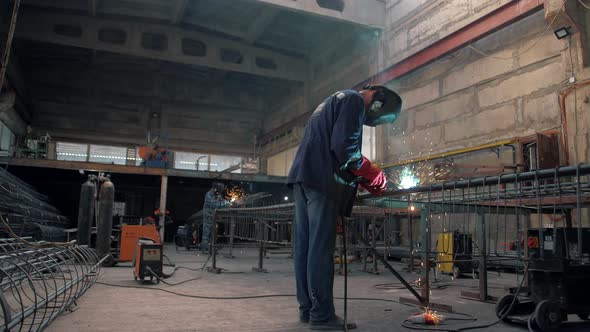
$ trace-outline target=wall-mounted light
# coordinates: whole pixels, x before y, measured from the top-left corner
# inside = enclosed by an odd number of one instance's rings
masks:
[[[571,35],[571,30],[570,32],[571,27],[563,27],[554,31],[555,36],[560,40],[567,37]]]
[[[285,201],[288,201],[289,199],[288,195],[287,197],[286,195],[284,198]]]

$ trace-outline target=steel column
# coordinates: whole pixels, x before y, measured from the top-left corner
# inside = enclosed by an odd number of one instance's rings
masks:
[[[423,249],[421,254],[422,266],[421,291],[421,295],[424,300],[428,303],[429,302],[430,288],[429,282],[430,262],[431,241],[430,239],[431,237],[429,225],[429,216],[430,212],[429,209],[423,209],[421,212],[421,231],[422,229],[421,240],[422,244],[421,245]]]
[[[162,175],[161,180],[160,205],[159,203],[160,214],[159,218],[160,234],[160,238],[163,244],[165,241],[165,224],[166,208],[167,192],[168,176],[166,175]]]
[[[485,215],[482,213],[477,213],[477,224],[480,228],[479,237],[479,277],[479,297],[481,301],[485,302],[488,298],[487,268],[487,241],[486,226]]]

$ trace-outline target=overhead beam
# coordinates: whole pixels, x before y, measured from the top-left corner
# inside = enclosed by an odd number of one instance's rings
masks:
[[[383,84],[419,69],[431,63],[444,56],[462,48],[487,36],[519,20],[543,9],[544,5],[544,0],[519,0],[517,1],[512,1],[492,12],[420,51],[408,57],[379,73],[355,85],[353,88],[358,90],[368,83],[375,84]],[[314,110],[310,110],[266,133],[262,136],[260,140],[266,140],[289,130],[294,127],[302,125],[308,120]]]
[[[544,6],[544,0],[521,0],[510,2],[486,16],[479,19],[446,37],[425,48],[372,77],[358,84],[357,87],[361,87],[368,83],[377,84],[382,84],[410,73],[446,55],[450,54],[499,30],[523,18],[541,10]]]
[[[254,1],[262,4],[269,5],[282,9],[329,19],[347,22],[367,27],[382,29],[385,25],[385,2],[378,0],[341,0],[342,5],[341,8],[334,9],[324,8],[320,6],[316,0],[246,0],[249,1]]]
[[[78,170],[112,173],[162,176],[168,176],[194,178],[213,179],[218,179],[249,182],[278,183],[286,183],[286,177],[271,176],[255,174],[245,174],[222,172],[216,172],[189,170],[173,169],[151,168],[137,166],[117,165],[86,162],[65,161],[45,159],[38,159],[16,158],[0,157],[0,164],[12,166],[20,166],[71,170],[80,171]]]
[[[182,21],[183,18],[186,11],[186,10],[189,0],[176,0],[176,3],[174,7],[173,6],[173,11],[171,17],[171,23],[173,24],[177,24]]]
[[[25,11],[18,23],[16,38],[104,51],[185,64],[200,66],[296,81],[305,81],[308,64],[303,60],[268,50],[247,45],[243,43],[212,36],[204,33],[161,25],[101,19],[72,15],[64,15]],[[100,31],[121,37],[114,43],[98,39]],[[163,47],[155,47],[154,44],[161,44]]]
[[[26,124],[18,112],[14,108],[16,100],[16,96],[14,92],[10,92],[0,95],[0,121],[5,125],[16,135],[23,135],[26,130]]]
[[[279,13],[279,11],[274,8],[267,7],[262,9],[262,11],[258,17],[252,22],[245,35],[244,40],[247,44],[254,44],[259,38],[266,30],[271,23],[275,20]]]

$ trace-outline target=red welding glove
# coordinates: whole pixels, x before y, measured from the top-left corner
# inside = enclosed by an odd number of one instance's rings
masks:
[[[360,183],[361,187],[362,187],[371,193],[375,195],[380,196],[386,188],[387,184],[387,180],[385,175],[383,171],[379,168],[371,163],[367,158],[363,156],[363,160],[361,166],[358,170],[356,169],[349,170],[355,175],[363,178],[367,181]]]

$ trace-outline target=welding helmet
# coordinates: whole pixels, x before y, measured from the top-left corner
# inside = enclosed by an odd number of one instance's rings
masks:
[[[363,90],[375,91],[368,108],[366,111],[365,125],[373,127],[377,125],[395,122],[401,112],[402,100],[398,94],[391,90],[383,86],[377,85],[366,85]]]
[[[222,193],[225,188],[225,185],[223,183],[219,182],[213,182],[212,188],[213,187],[217,193]]]

